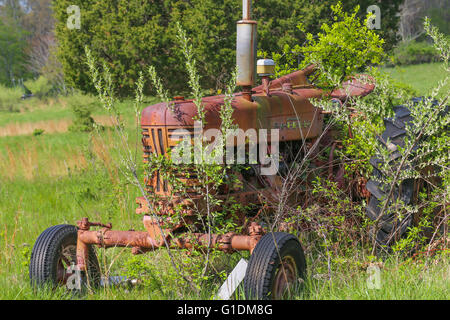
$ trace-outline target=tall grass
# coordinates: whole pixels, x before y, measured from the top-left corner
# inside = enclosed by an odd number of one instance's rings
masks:
[[[12,88],[7,88],[0,84],[0,111],[4,111],[15,112],[19,110],[18,108],[18,104],[19,104],[21,100],[21,96],[23,95],[22,89],[18,87]]]

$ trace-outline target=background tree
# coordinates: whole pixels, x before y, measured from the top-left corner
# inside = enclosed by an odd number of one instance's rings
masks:
[[[381,15],[381,27],[379,30],[375,30],[380,37],[385,41],[384,51],[389,51],[396,45],[399,40],[398,29],[400,19],[399,14],[400,7],[405,0],[392,0],[388,1],[376,0],[347,0],[342,2],[344,12],[351,12],[355,6],[360,5],[359,19],[363,19],[367,14],[367,8],[372,5],[376,5],[380,7]]]
[[[27,46],[26,37],[27,34],[22,25],[22,19],[24,14],[19,0],[5,0],[0,2],[0,83],[2,83],[10,86],[18,83],[18,80],[27,77],[27,71],[25,67],[26,59],[25,51]]]
[[[56,35],[59,43],[58,56],[62,64],[66,80],[73,86],[91,92],[93,88],[87,78],[83,52],[85,44],[90,47],[97,60],[108,65],[118,86],[118,95],[125,96],[132,94],[134,79],[138,79],[138,72],[146,65],[154,65],[159,74],[164,74],[166,79],[171,80],[164,84],[174,92],[184,91],[187,87],[185,71],[183,69],[184,62],[176,41],[176,23],[180,22],[187,35],[191,38],[202,76],[202,87],[215,89],[220,88],[235,66],[236,21],[241,18],[241,0],[179,0],[175,1],[159,0],[142,2],[137,0],[97,1],[67,0],[55,0],[53,6],[56,22]],[[260,49],[269,53],[283,51],[285,46],[302,45],[306,39],[306,33],[318,33],[321,25],[332,17],[330,6],[338,0],[260,0],[254,2],[254,17],[259,23],[258,45]],[[383,11],[381,36],[387,38],[387,47],[392,46],[396,40],[397,10],[402,0],[393,0],[388,3],[377,2]],[[67,8],[71,5],[78,5],[81,10],[81,30],[69,30],[66,25],[68,17]],[[368,0],[348,0],[343,9],[353,8],[355,4],[362,4],[361,16],[365,16],[367,6],[375,3]],[[296,27],[301,23],[304,33]]]
[[[51,0],[0,0],[0,19],[1,23],[0,27],[1,39],[3,45],[0,51],[0,59],[2,62],[2,71],[3,75],[1,79],[2,83],[12,85],[17,84],[17,79],[36,78],[44,72],[56,43],[53,30],[54,26],[53,14],[51,8]]]
[[[25,67],[26,57],[25,51],[27,44],[24,39],[26,34],[24,30],[18,26],[9,26],[5,24],[0,20],[0,82],[9,86],[18,84],[19,79],[23,79],[27,75],[27,71]]]
[[[8,20],[9,22],[13,22],[17,25],[21,25],[21,20],[24,14],[23,9],[23,8],[20,1],[18,0],[0,0],[0,15],[3,21]]]
[[[29,33],[28,37],[29,49],[27,53],[29,57],[28,69],[33,72],[34,76],[38,76],[47,63],[51,53],[52,49],[56,44],[53,30],[54,28],[54,24],[53,13],[51,9],[51,0],[27,0],[24,4],[24,9],[27,13],[23,16],[22,21],[23,26]]]
[[[425,16],[428,16],[433,24],[439,28],[443,34],[450,35],[450,26],[449,22],[450,18],[450,13],[448,9],[450,5],[450,0],[405,0],[403,4],[400,8],[400,15],[399,34],[402,41],[409,41],[417,39],[421,37],[425,34],[423,23]]]

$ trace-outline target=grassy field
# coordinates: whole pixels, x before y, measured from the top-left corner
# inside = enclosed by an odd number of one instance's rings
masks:
[[[146,274],[144,284],[136,287],[110,287],[87,293],[83,296],[72,296],[62,289],[33,291],[29,284],[28,265],[32,247],[38,235],[48,227],[59,224],[73,224],[79,219],[86,216],[95,221],[112,222],[114,229],[123,230],[135,229],[142,230],[141,218],[135,214],[135,199],[139,193],[122,172],[120,157],[121,149],[116,146],[114,131],[108,129],[92,134],[67,131],[73,117],[70,105],[74,103],[92,103],[92,97],[70,97],[44,100],[32,99],[20,102],[20,95],[15,93],[16,103],[0,112],[0,299],[212,299],[223,281],[223,275],[231,270],[239,259],[248,255],[219,256],[215,266],[217,272],[212,274],[200,292],[195,292],[178,278],[170,263],[167,253],[163,250],[134,258],[128,251],[117,249],[98,252],[104,274],[118,276],[140,274]],[[399,261],[394,258],[385,261],[381,267],[381,287],[377,289],[368,289],[367,263],[374,258],[350,254],[344,257],[334,257],[331,262],[332,280],[327,277],[326,262],[305,246],[309,266],[308,279],[302,291],[291,294],[294,299],[449,299],[450,263],[448,255],[440,254],[426,259],[421,256]],[[430,65],[386,70],[395,78],[414,87],[422,95],[438,81],[439,70],[438,65]],[[136,133],[132,102],[124,101],[119,106],[127,127],[130,145],[137,147],[137,163],[141,163],[140,138]],[[190,256],[183,252],[175,252],[176,260],[194,272],[199,272],[191,264],[200,258]],[[94,118],[108,127],[110,123],[106,112],[94,107]],[[45,130],[42,135],[32,135],[35,129]],[[154,103],[155,99],[149,99],[148,104]],[[236,298],[243,297],[240,290]]]
[[[428,64],[425,64],[383,69],[394,79],[404,84],[407,84],[417,91],[418,96],[426,96],[430,94],[430,91],[436,87],[440,81],[444,79],[446,73],[441,63],[432,63]],[[449,84],[440,91],[441,94],[450,90]]]

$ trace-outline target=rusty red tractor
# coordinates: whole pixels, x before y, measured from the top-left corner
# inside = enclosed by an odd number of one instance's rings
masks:
[[[244,281],[245,294],[249,299],[281,298],[288,287],[306,274],[306,260],[298,238],[286,232],[269,232],[257,220],[242,218],[246,226],[241,234],[220,234],[197,233],[183,237],[183,224],[167,229],[164,222],[169,219],[174,205],[184,205],[185,216],[189,216],[195,202],[201,203],[203,199],[200,195],[190,194],[190,200],[172,196],[170,201],[162,202],[163,210],[151,212],[153,205],[148,203],[145,197],[137,199],[138,206],[137,213],[143,215],[144,231],[113,231],[111,225],[91,222],[86,217],[79,221],[77,226],[61,225],[49,228],[40,235],[33,249],[30,267],[31,282],[38,285],[49,282],[55,285],[64,285],[69,275],[66,268],[75,263],[79,270],[94,280],[100,275],[94,245],[102,248],[129,247],[135,255],[161,248],[171,248],[194,249],[200,246],[215,248],[224,252],[247,251],[251,253]],[[275,72],[273,60],[256,60],[256,36],[257,22],[251,19],[251,1],[244,0],[243,19],[237,23],[237,60],[238,72],[237,85],[243,88],[242,92],[236,93],[232,102],[234,123],[242,130],[279,129],[280,139],[280,150],[287,146],[293,146],[300,150],[305,146],[311,147],[323,133],[325,113],[311,103],[309,99],[330,96],[342,105],[347,96],[364,96],[373,91],[374,85],[360,83],[354,79],[343,84],[341,88],[332,92],[325,92],[311,84],[310,78],[316,75],[317,71],[313,65],[272,81],[268,77]],[[197,108],[193,101],[179,97],[170,103],[177,112],[173,112],[165,102],[148,107],[143,111],[141,123],[143,134],[144,162],[153,154],[167,156],[169,150],[175,147],[179,141],[174,132],[180,128],[193,133]],[[231,197],[244,204],[262,205],[262,199],[275,199],[282,180],[281,168],[276,175],[260,177],[257,164],[251,170],[241,174],[243,188],[238,191],[229,190],[216,196],[226,199]],[[203,101],[206,112],[206,129],[221,127],[219,111],[224,104],[224,96],[205,97]],[[160,199],[169,198],[171,187],[157,171],[147,182],[147,191],[158,194]],[[185,178],[187,185],[199,183],[193,175]],[[256,74],[262,75],[262,85],[254,87]],[[288,166],[293,159],[286,158],[279,168]],[[99,226],[98,230],[90,229]],[[191,218],[196,219],[193,212]]]

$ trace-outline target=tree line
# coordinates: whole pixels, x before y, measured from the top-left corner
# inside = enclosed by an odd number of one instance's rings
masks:
[[[184,69],[183,53],[178,48],[176,36],[176,23],[179,22],[191,38],[202,77],[202,87],[214,89],[222,88],[235,66],[236,21],[241,19],[241,0],[154,0],[150,1],[132,0],[99,1],[73,0],[0,0],[0,83],[11,85],[18,79],[37,77],[42,74],[56,84],[63,82],[70,86],[91,93],[93,89],[88,78],[84,52],[85,45],[89,47],[98,60],[110,68],[119,96],[127,96],[133,93],[135,81],[140,71],[152,64],[163,78],[165,86],[173,92],[183,92],[187,87],[187,76]],[[307,33],[315,34],[320,31],[320,26],[332,18],[331,6],[339,0],[259,0],[254,2],[254,19],[258,21],[258,49],[267,53],[283,52],[284,47],[305,44]],[[398,42],[399,9],[404,0],[387,1],[376,1],[382,12],[381,29],[377,31],[386,41],[386,51]],[[74,5],[80,7],[80,29],[71,29],[66,26],[70,16],[66,8]],[[374,0],[349,0],[344,3],[344,10],[351,11],[355,6],[360,5],[360,15],[365,17],[367,7],[373,4]],[[147,95],[153,93],[151,88],[146,88]]]
[[[49,57],[56,44],[54,33],[54,24],[53,13],[51,7],[51,0],[0,0],[0,84],[12,86],[17,84],[22,80],[37,77],[44,72],[49,73],[51,68],[48,64],[53,60]]]

